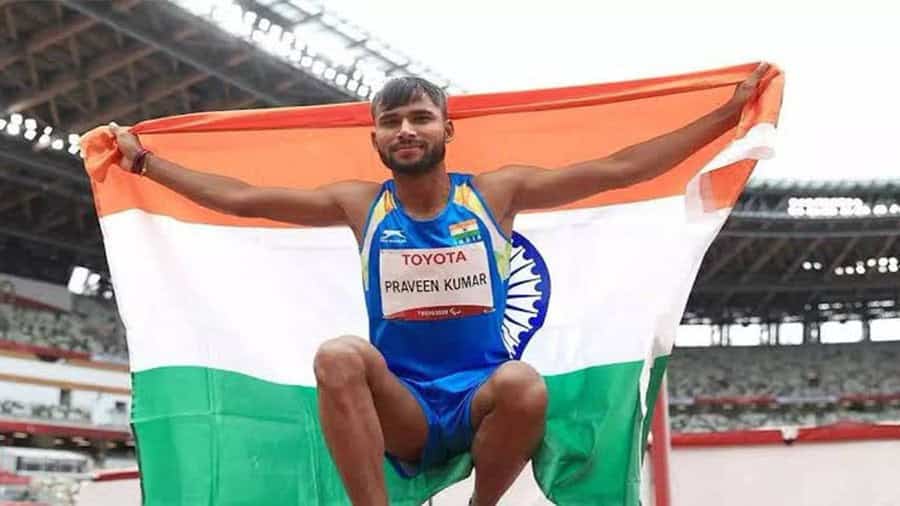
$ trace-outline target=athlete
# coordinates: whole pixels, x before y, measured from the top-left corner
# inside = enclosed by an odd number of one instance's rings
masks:
[[[312,189],[256,187],[235,179],[188,169],[147,151],[127,128],[110,125],[122,156],[122,167],[165,186],[208,208],[239,216],[264,218],[306,226],[349,226],[358,241],[363,265],[363,283],[370,324],[368,340],[354,336],[336,337],[322,344],[314,359],[320,419],[325,439],[350,499],[355,506],[384,506],[388,504],[382,460],[385,455],[402,476],[411,477],[464,452],[471,452],[476,474],[471,505],[494,506],[538,448],[543,434],[548,398],[543,378],[526,363],[510,359],[501,335],[509,267],[510,237],[516,215],[521,211],[559,206],[607,190],[625,187],[661,174],[737,125],[744,104],[753,98],[769,65],[761,64],[727,103],[684,127],[604,157],[553,170],[516,164],[476,175],[449,173],[444,161],[446,145],[454,139],[454,124],[448,117],[444,91],[421,78],[407,77],[390,80],[370,103],[374,125],[370,142],[394,178],[380,184],[367,181],[342,181]]]

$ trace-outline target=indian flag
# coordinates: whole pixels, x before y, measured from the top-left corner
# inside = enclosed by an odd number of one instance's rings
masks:
[[[199,206],[157,184],[117,168],[113,140],[102,128],[85,138],[84,149],[118,303],[127,330],[134,395],[133,417],[145,505],[336,505],[349,503],[320,433],[312,359],[325,339],[347,334],[367,336],[357,246],[349,230],[342,228],[301,228],[265,220],[228,216]],[[533,462],[534,477],[549,500],[562,505],[633,505],[639,502],[639,473],[651,408],[694,277],[707,247],[720,229],[757,160],[770,156],[783,85],[781,73],[771,70],[759,100],[747,105],[739,125],[660,178],[601,194],[563,208],[525,214],[516,220],[509,278],[510,303],[504,333],[511,354],[533,365],[546,378],[550,399],[546,436]],[[449,103],[458,138],[448,151],[448,166],[455,171],[480,173],[512,162],[552,167],[599,157],[682,126],[728,101],[736,86],[757,67],[753,64],[677,76],[558,89],[455,97]],[[390,176],[369,144],[371,122],[367,103],[330,106],[204,113],[148,121],[134,127],[148,149],[188,167],[239,178],[253,184],[309,188],[342,179],[382,180]],[[464,455],[413,480],[403,480],[386,465],[392,505],[416,505],[472,472],[471,457]],[[457,233],[463,237],[471,228],[462,222]]]
[[[449,227],[451,236],[457,244],[459,244],[475,240],[479,237],[479,228],[475,219],[468,220],[452,224]]]

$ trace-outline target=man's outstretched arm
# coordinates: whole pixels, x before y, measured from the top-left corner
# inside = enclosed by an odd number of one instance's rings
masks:
[[[739,85],[733,97],[729,102],[708,114],[677,130],[626,148],[603,158],[581,162],[556,170],[525,166],[509,166],[481,176],[476,183],[495,188],[503,186],[507,197],[503,207],[508,217],[522,210],[553,207],[566,204],[608,190],[625,187],[657,176],[671,169],[700,149],[737,125],[744,104],[755,96],[759,82],[769,68],[769,64],[761,64],[749,78]]]
[[[356,202],[368,202],[373,196],[367,195],[374,188],[372,183],[357,181],[339,182],[312,189],[265,187],[254,186],[240,180],[190,169],[151,154],[146,156],[144,176],[205,207],[236,216],[265,218],[308,226],[350,225],[354,230],[359,227]],[[122,127],[110,125],[111,132],[116,136],[119,149],[123,156],[122,167],[129,169],[141,147],[137,137]]]

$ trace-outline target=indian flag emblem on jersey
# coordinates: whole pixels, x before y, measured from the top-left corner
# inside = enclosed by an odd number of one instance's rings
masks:
[[[450,233],[456,244],[463,244],[477,241],[481,239],[478,225],[476,219],[471,219],[464,221],[455,223],[450,225],[449,228]]]

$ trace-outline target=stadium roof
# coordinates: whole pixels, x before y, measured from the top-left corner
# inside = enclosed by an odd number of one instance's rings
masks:
[[[79,133],[112,120],[129,125],[144,119],[198,111],[346,102],[368,97],[386,77],[421,74],[453,90],[452,83],[376,39],[361,28],[325,11],[310,0],[229,1],[61,0],[38,2],[0,0],[0,102],[0,271],[57,281],[67,277],[72,265],[86,265],[105,272],[102,248],[87,179],[77,158]]]
[[[716,322],[753,321],[777,321],[785,319],[839,319],[854,316],[896,316],[900,281],[898,258],[900,254],[900,180],[862,183],[857,181],[788,183],[783,181],[767,181],[751,184],[741,197],[730,218],[706,255],[688,306],[687,320]]]

